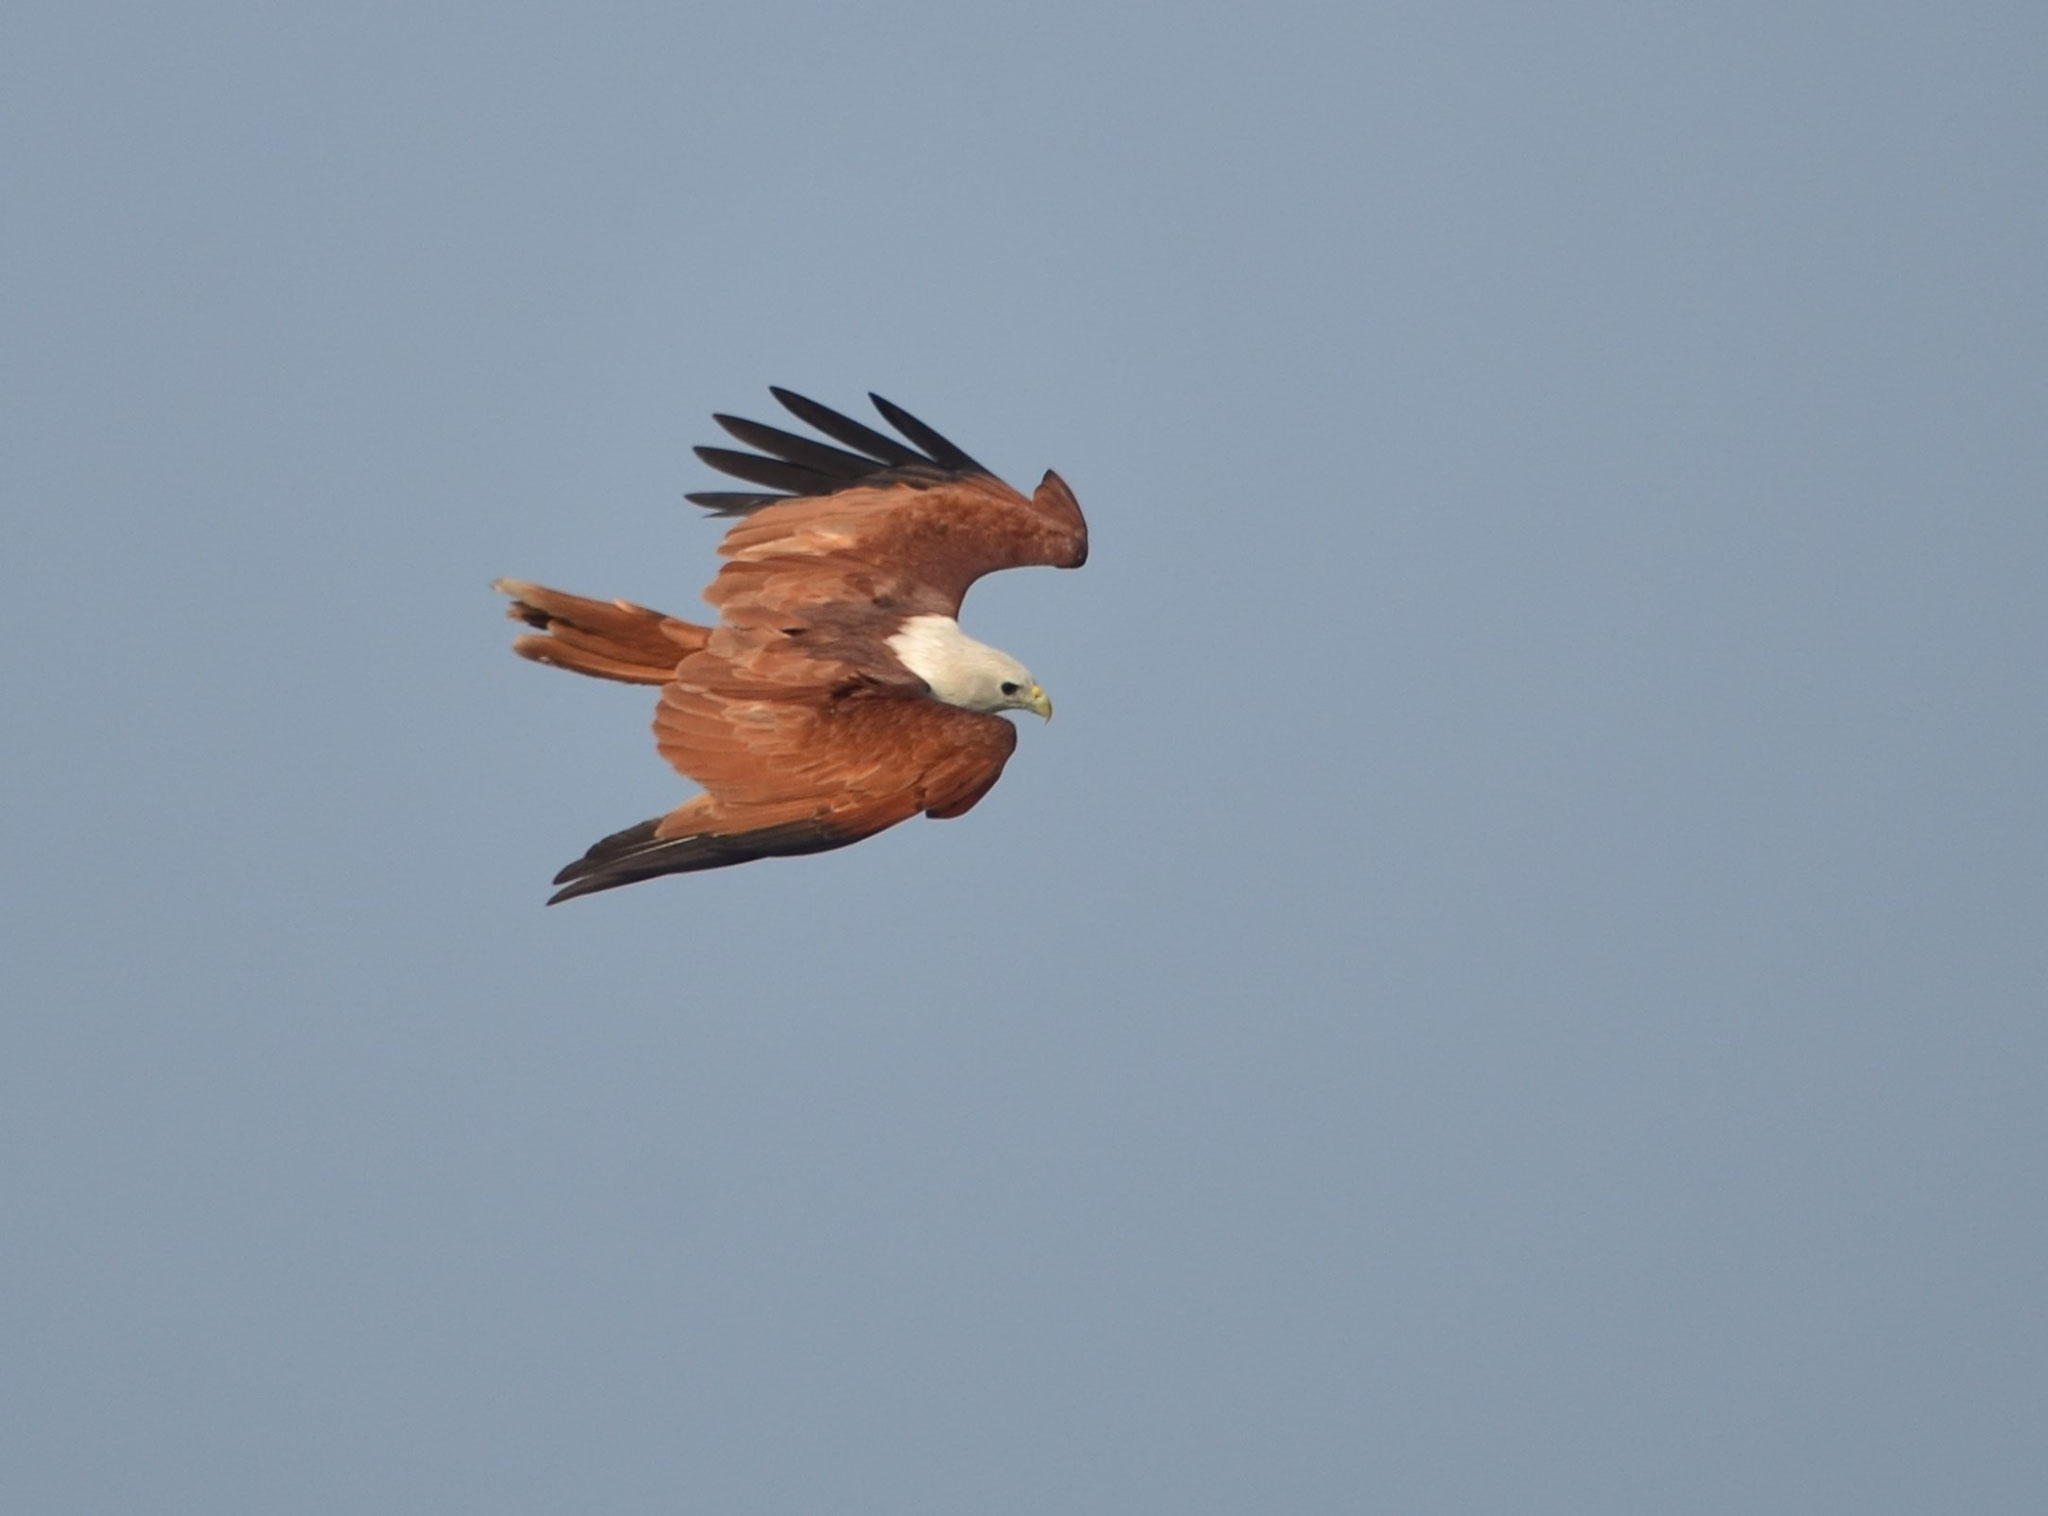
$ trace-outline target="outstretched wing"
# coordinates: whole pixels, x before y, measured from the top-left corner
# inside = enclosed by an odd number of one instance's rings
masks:
[[[730,560],[704,596],[734,626],[783,625],[846,606],[907,615],[956,615],[967,588],[985,573],[1021,566],[1079,567],[1087,556],[1087,527],[1071,490],[1050,471],[1028,500],[918,418],[878,396],[870,396],[879,411],[910,443],[900,442],[804,397],[778,387],[771,391],[788,410],[843,446],[834,446],[741,418],[718,415],[719,425],[760,453],[700,447],[697,454],[713,467],[782,493],[699,492],[688,497],[720,514],[741,516],[718,551]]]
[[[763,681],[759,660],[740,678],[708,653],[687,658],[677,680],[664,689],[654,724],[659,748],[677,768],[703,786],[704,793],[667,814],[608,837],[558,875],[555,901],[666,874],[724,867],[765,857],[805,854],[846,846],[922,813],[945,819],[966,812],[995,784],[1016,744],[1016,729],[1005,720],[857,682],[819,702],[794,697]]]

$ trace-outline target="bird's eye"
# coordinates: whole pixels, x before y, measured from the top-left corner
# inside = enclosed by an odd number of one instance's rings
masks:
[[[1000,686],[1001,693],[1007,696],[1017,694],[1020,687],[1015,681],[1004,681]]]

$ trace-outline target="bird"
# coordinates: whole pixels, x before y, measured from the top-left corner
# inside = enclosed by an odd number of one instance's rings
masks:
[[[753,452],[698,446],[702,462],[755,488],[688,493],[685,499],[732,523],[717,551],[726,560],[702,595],[718,616],[706,626],[622,600],[587,599],[514,578],[493,582],[526,630],[512,644],[519,657],[594,677],[660,688],[653,728],[658,752],[702,791],[670,811],[602,838],[556,875],[549,905],[648,879],[844,848],[917,815],[950,820],[969,811],[997,782],[1019,739],[1000,711],[1029,711],[1049,720],[1053,704],[1038,680],[1014,656],[967,636],[957,620],[966,590],[988,572],[1025,566],[1082,567],[1088,555],[1088,530],[1074,492],[1050,470],[1028,498],[913,415],[877,394],[868,397],[901,441],[802,395],[771,385],[774,399],[829,442],[722,413],[713,421]]]

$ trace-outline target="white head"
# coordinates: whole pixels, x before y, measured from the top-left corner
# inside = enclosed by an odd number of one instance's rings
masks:
[[[899,631],[885,640],[905,667],[929,684],[935,699],[980,713],[1023,708],[1049,719],[1053,706],[1040,685],[1019,661],[996,648],[967,637],[952,618],[938,615],[919,615],[906,620]]]

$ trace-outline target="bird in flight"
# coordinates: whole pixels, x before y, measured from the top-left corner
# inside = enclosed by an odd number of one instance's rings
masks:
[[[738,518],[717,550],[726,561],[704,593],[719,619],[706,627],[627,602],[586,599],[515,579],[496,580],[513,618],[531,629],[513,642],[520,657],[597,677],[661,687],[653,729],[660,754],[704,791],[675,809],[604,838],[558,873],[552,903],[660,876],[843,848],[921,813],[942,820],[964,814],[996,783],[1017,742],[1015,726],[995,713],[1016,708],[1051,717],[1051,699],[1020,661],[963,633],[957,619],[966,590],[989,571],[1026,566],[1081,567],[1087,556],[1087,528],[1072,490],[1050,471],[1028,499],[916,417],[877,395],[869,398],[903,441],[779,387],[774,398],[832,444],[728,415],[713,419],[753,452],[700,446],[702,460],[756,488],[688,495],[717,516]]]

